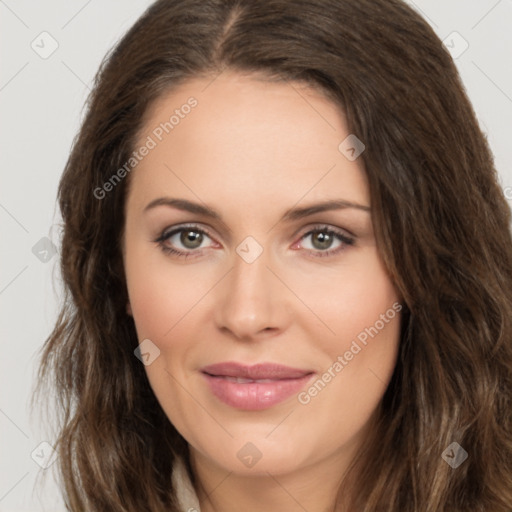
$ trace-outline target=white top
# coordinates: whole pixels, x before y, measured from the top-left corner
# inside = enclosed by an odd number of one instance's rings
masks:
[[[177,497],[181,512],[200,512],[199,500],[188,475],[185,465],[181,459],[177,458],[172,473],[172,481],[177,493]]]

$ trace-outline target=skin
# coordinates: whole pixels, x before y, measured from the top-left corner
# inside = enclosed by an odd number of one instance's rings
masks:
[[[292,221],[280,221],[285,211],[329,200],[345,200],[370,208],[370,196],[362,158],[350,162],[337,147],[349,134],[341,110],[321,93],[298,83],[273,83],[254,76],[225,71],[215,79],[192,79],[158,100],[147,113],[140,143],[192,95],[199,103],[140,162],[130,176],[123,244],[123,253],[130,303],[127,310],[133,317],[139,340],[150,339],[161,353],[146,369],[150,384],[168,418],[189,443],[202,511],[333,511],[336,492],[345,469],[367,439],[380,402],[394,370],[398,351],[400,314],[396,314],[308,404],[301,404],[296,395],[264,411],[241,411],[219,401],[210,391],[199,370],[206,365],[230,360],[251,364],[270,361],[316,372],[315,380],[349,349],[353,340],[400,300],[378,254],[369,210],[347,208],[322,212]],[[167,229],[190,222],[208,230],[198,249],[183,244],[178,233],[163,244],[194,254],[186,259],[165,253],[155,240]],[[189,200],[215,209],[222,221],[163,205],[144,211],[149,202],[164,196]],[[320,224],[354,238],[351,246],[334,239],[326,250],[309,231]],[[264,250],[256,260],[248,264],[235,250],[250,235]],[[246,467],[236,454],[249,441],[263,456],[252,468]],[[322,257],[320,253],[330,249],[339,252]]]

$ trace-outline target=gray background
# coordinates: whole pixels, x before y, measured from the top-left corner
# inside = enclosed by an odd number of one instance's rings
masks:
[[[149,4],[149,0],[72,0],[49,0],[42,2],[23,0],[0,0],[0,131],[1,153],[0,224],[1,228],[0,305],[0,330],[2,354],[0,358],[0,512],[64,510],[57,488],[52,482],[51,448],[52,436],[37,417],[30,414],[28,400],[33,388],[37,354],[56,319],[60,286],[58,279],[58,254],[53,254],[49,238],[58,248],[59,238],[57,226],[61,219],[55,204],[58,181],[83,114],[82,108],[90,88],[92,79],[104,54],[131,25]],[[483,129],[487,134],[507,197],[512,201],[512,57],[512,0],[417,0],[409,1],[429,22],[450,47]],[[35,485],[43,474],[50,475],[44,489]],[[57,44],[57,49],[49,56],[45,55]]]

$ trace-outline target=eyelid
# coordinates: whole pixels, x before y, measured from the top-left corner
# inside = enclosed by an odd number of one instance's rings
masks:
[[[356,241],[356,236],[351,234],[348,230],[325,224],[318,224],[307,227],[305,232],[301,234],[297,241],[293,243],[292,248],[296,249],[298,245],[302,245],[302,240],[309,236],[313,235],[314,233],[325,232],[333,234],[340,242],[341,246],[335,249],[317,250],[303,248],[306,252],[314,257],[326,257],[336,255],[345,250],[349,246],[353,246]]]
[[[300,236],[301,238],[308,234],[312,232],[319,231],[331,231],[337,234],[341,234],[351,238],[356,238],[356,235],[348,229],[339,227],[326,223],[313,223],[296,231],[294,238],[298,236],[302,233]]]
[[[185,259],[199,257],[201,256],[204,248],[202,248],[191,250],[178,249],[173,246],[169,246],[164,243],[176,234],[188,229],[199,232],[205,235],[213,241],[217,243],[214,237],[210,234],[209,230],[194,223],[187,223],[183,224],[177,225],[164,229],[161,233],[153,242],[157,244],[157,246],[165,255],[172,256],[176,259]]]
[[[186,223],[188,224],[177,225],[170,228],[164,229],[158,237],[153,242],[164,242],[168,240],[175,235],[182,232],[187,230],[199,232],[200,233],[215,241],[215,237],[212,235],[208,229],[199,225]],[[186,252],[192,252],[191,250]],[[199,248],[195,251],[200,250]]]
[[[170,237],[187,229],[191,230],[195,230],[209,237],[211,240],[216,241],[215,237],[210,233],[209,229],[202,226],[198,224],[192,223],[184,223],[186,224],[181,224],[168,228],[164,229],[158,237],[152,241],[162,243],[169,239]]]

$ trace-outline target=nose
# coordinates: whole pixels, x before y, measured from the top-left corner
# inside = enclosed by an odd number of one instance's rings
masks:
[[[221,284],[217,289],[217,295],[215,304],[215,318],[217,325],[220,330],[230,334],[236,339],[249,341],[273,335],[285,329],[289,320],[286,316],[291,309],[285,304],[287,300],[286,289],[276,276],[275,269],[270,270],[268,254],[264,251],[255,261],[248,263],[236,254],[234,258],[233,267]]]

